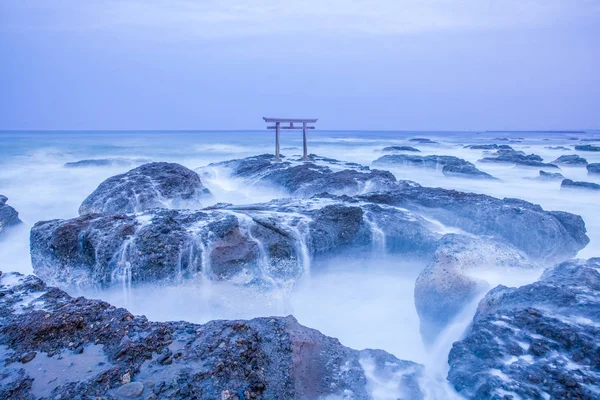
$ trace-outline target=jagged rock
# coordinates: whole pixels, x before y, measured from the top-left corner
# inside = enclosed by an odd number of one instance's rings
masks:
[[[243,398],[281,399],[304,398],[340,398],[351,395],[353,399],[371,399],[376,391],[387,390],[404,398],[419,399],[423,397],[419,384],[423,367],[412,362],[399,360],[380,350],[355,350],[342,346],[338,340],[301,325],[291,316],[228,321],[212,321],[202,325],[183,322],[152,322],[102,301],[71,297],[59,289],[47,287],[38,277],[4,273],[0,278],[0,364],[0,398],[30,399],[35,398],[97,398],[116,399],[123,394],[123,387],[136,389],[135,394],[142,390],[146,398],[188,399]],[[33,361],[23,364],[18,361],[20,355],[32,351],[40,353]],[[75,346],[81,346],[86,350],[81,354],[75,354],[70,350]],[[166,354],[171,361],[167,364],[160,362]],[[51,372],[60,367],[62,373],[57,376]]]
[[[595,190],[600,190],[600,184],[590,182],[578,181],[574,181],[570,179],[564,179],[561,184],[561,189],[577,189],[592,190],[597,191]]]
[[[413,147],[407,146],[390,146],[382,149],[382,152],[397,152],[402,151],[415,152],[419,152],[421,151]]]
[[[576,145],[575,148],[575,150],[582,151],[600,152],[600,146],[588,145]]]
[[[488,157],[485,157],[478,162],[487,163],[501,163],[514,164],[517,166],[546,168],[554,168],[559,169],[559,167],[553,164],[543,163],[540,156],[533,154],[527,155],[523,152],[514,150],[500,149],[494,154]]]
[[[600,318],[600,257],[588,260],[572,260],[546,270],[538,282],[518,288],[499,286],[488,293],[479,305],[478,311],[464,339],[454,343],[449,356],[450,369],[448,379],[457,391],[466,398],[483,399],[494,398],[551,399],[598,399],[598,383],[600,379],[600,349],[598,341],[600,328],[597,322]]]
[[[587,168],[588,174],[600,174],[600,163],[591,163],[589,164],[588,164],[586,168]]]
[[[272,155],[263,155],[211,164],[207,167],[201,169],[200,173],[210,175],[213,168],[224,168],[228,170],[231,176],[241,178],[253,184],[262,184],[279,188],[296,197],[307,197],[325,192],[332,194],[340,194],[352,195],[374,190],[381,190],[397,181],[389,171],[373,170],[361,165],[318,156],[311,154],[308,161],[300,159],[286,159],[280,162],[276,161]]]
[[[438,143],[427,138],[413,138],[408,140],[411,142],[413,142],[423,144],[436,144]]]
[[[15,209],[8,205],[6,203],[8,199],[6,196],[0,194],[0,238],[6,229],[6,228],[17,225],[21,223],[21,221],[18,216],[18,213]]]
[[[551,163],[555,164],[573,166],[586,166],[588,161],[584,158],[583,158],[578,155],[563,155],[558,158]]]
[[[99,185],[97,189],[84,200],[79,209],[80,215],[96,213],[127,213],[138,212],[157,207],[163,207],[200,208],[200,198],[210,195],[209,189],[205,188],[197,174],[183,166],[173,163],[157,162],[143,165],[127,172],[107,179]]]
[[[478,169],[473,165],[445,165],[442,170],[442,173],[447,176],[464,178],[473,179],[477,179],[498,180],[498,179],[489,174],[482,171]]]
[[[547,172],[540,170],[539,172],[539,176],[533,179],[548,181],[560,180],[564,180],[564,176],[560,173],[555,173]]]
[[[427,156],[422,156],[399,154],[392,154],[388,155],[385,155],[372,162],[375,166],[402,166],[421,167],[437,169],[448,165],[459,166],[474,166],[474,165],[462,159],[452,156],[439,156],[435,155]]]
[[[127,166],[131,166],[135,164],[142,164],[151,162],[151,160],[145,159],[137,159],[115,158],[109,158],[107,159],[89,159],[66,163],[63,167],[70,168],[99,167],[116,166],[126,167]]]
[[[440,333],[459,313],[463,308],[483,293],[489,289],[488,282],[469,276],[469,272],[483,268],[487,270],[495,269],[501,272],[511,269],[528,269],[535,268],[534,264],[529,261],[526,256],[513,247],[488,238],[453,234],[446,234],[442,240],[431,261],[418,277],[415,284],[415,305],[419,316],[421,334],[426,344],[432,344]]]
[[[468,145],[464,146],[464,148],[481,150],[492,150],[505,149],[512,150],[512,147],[508,145],[488,144],[484,144],[482,145]]]

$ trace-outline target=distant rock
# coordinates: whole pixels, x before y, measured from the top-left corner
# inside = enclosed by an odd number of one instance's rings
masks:
[[[518,288],[499,286],[488,293],[482,301],[465,337],[454,344],[449,356],[450,371],[447,378],[457,391],[466,398],[479,399],[505,398],[538,399],[597,399],[600,376],[600,352],[598,341],[600,334],[600,257],[587,260],[572,260],[546,270],[538,282]]]
[[[516,166],[559,169],[559,167],[553,164],[542,163],[543,158],[535,154],[525,155],[525,152],[512,150],[501,149],[491,156],[483,158],[478,162],[487,163],[500,163],[515,164]]]
[[[206,198],[210,195],[209,190],[203,185],[198,174],[179,164],[162,162],[146,164],[119,175],[111,177],[100,184],[97,189],[84,200],[79,209],[80,215],[99,213],[126,213],[139,212],[149,209],[159,207],[171,208],[175,207],[184,208],[201,208],[201,199]]]
[[[600,184],[590,182],[578,181],[574,181],[570,179],[564,179],[561,184],[561,189],[579,189],[592,190],[597,191],[595,190],[600,190]]]
[[[586,166],[588,161],[584,158],[583,158],[578,155],[563,155],[558,158],[551,163],[561,165],[576,166]]]
[[[481,269],[489,270],[494,268],[501,274],[509,270],[520,269],[531,269],[536,266],[529,261],[526,256],[513,247],[489,238],[452,234],[447,234],[443,238],[430,263],[419,275],[415,284],[415,304],[420,320],[420,330],[425,344],[432,344],[442,331],[460,312],[467,305],[479,295],[490,289],[487,282],[471,277],[468,273]]]
[[[564,176],[560,173],[556,173],[546,172],[542,170],[539,171],[539,176],[533,179],[548,181],[564,180]]]
[[[507,145],[488,144],[485,144],[481,145],[468,145],[463,147],[466,148],[476,150],[493,150],[504,149],[511,150],[512,148],[511,146]]]
[[[588,145],[576,145],[574,150],[583,151],[600,152],[600,146]]]
[[[462,165],[445,165],[442,170],[442,173],[447,176],[463,178],[472,179],[498,180],[498,179],[489,174],[482,171],[478,169],[473,165],[464,164]]]
[[[151,162],[151,160],[145,159],[137,159],[115,158],[111,158],[107,159],[90,159],[71,162],[66,163],[63,167],[70,168],[99,167],[118,166],[122,167],[126,167],[131,166],[135,164],[142,164]]]
[[[123,308],[117,308],[103,301],[72,297],[57,288],[47,287],[39,278],[11,273],[0,276],[0,355],[1,371],[0,399],[60,398],[64,399],[87,398],[131,398],[142,393],[145,399],[294,399],[343,398],[351,393],[353,399],[367,400],[383,390],[408,399],[423,399],[419,381],[422,377],[423,365],[401,360],[381,350],[353,350],[342,345],[338,340],[301,325],[292,316],[260,318],[250,320],[214,321],[201,325],[184,322],[150,322],[146,317],[133,315]],[[38,356],[25,365],[18,360],[30,352],[39,352]],[[62,369],[60,374],[51,373],[49,367]]]
[[[408,140],[411,142],[413,142],[423,144],[438,144],[438,143],[427,138],[413,138]]]
[[[391,154],[389,155],[385,155],[373,161],[373,165],[386,166],[400,166],[423,167],[427,168],[440,169],[446,165],[474,165],[464,160],[453,156],[440,156],[436,155],[424,156],[397,154]]]
[[[591,163],[589,164],[588,164],[586,168],[587,168],[588,174],[600,174],[600,163]]]
[[[413,147],[407,146],[390,146],[382,149],[382,152],[399,152],[403,151],[414,152],[419,152],[421,151]]]
[[[20,224],[22,223],[18,216],[18,213],[15,209],[8,205],[6,203],[8,199],[6,196],[0,194],[0,237],[2,237],[6,228]]]
[[[570,151],[571,149],[567,147],[561,146],[546,146],[545,149],[554,150],[559,150]]]

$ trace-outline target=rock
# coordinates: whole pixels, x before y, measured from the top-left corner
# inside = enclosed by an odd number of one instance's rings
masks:
[[[561,189],[577,189],[594,190],[592,191],[600,190],[600,184],[590,182],[578,181],[574,181],[570,179],[564,179],[561,184]]]
[[[141,396],[144,391],[144,385],[140,382],[131,382],[125,384],[118,389],[116,393],[119,396],[127,398],[135,398]]]
[[[245,179],[249,183],[269,186],[282,190],[295,197],[307,197],[325,192],[340,195],[353,195],[363,193],[367,191],[382,190],[396,181],[395,177],[388,171],[373,170],[361,165],[318,156],[311,154],[308,161],[287,158],[283,161],[277,162],[272,155],[263,155],[211,164],[201,169],[199,173],[211,175],[216,168],[225,168],[231,176]]]
[[[560,173],[555,173],[547,172],[540,170],[539,172],[539,176],[533,179],[548,181],[563,180],[564,176]]]
[[[2,237],[6,228],[7,228],[21,224],[21,221],[18,216],[18,212],[10,206],[6,204],[8,199],[5,195],[0,195],[0,237]]]
[[[597,384],[600,380],[600,353],[597,339],[600,335],[600,328],[597,322],[600,316],[600,258],[586,260],[572,260],[546,270],[538,282],[518,288],[499,286],[488,293],[480,303],[478,310],[464,338],[454,344],[449,356],[450,371],[447,378],[457,391],[466,398],[511,398],[594,399],[598,397]]]
[[[464,146],[464,148],[482,150],[492,150],[505,149],[512,150],[512,147],[508,145],[487,144],[482,144],[484,145],[470,145]]]
[[[84,200],[79,209],[80,215],[99,213],[127,213],[140,212],[151,208],[162,207],[200,208],[200,199],[207,197],[210,193],[204,186],[196,173],[178,164],[161,162],[146,164],[131,170],[129,172],[111,177],[100,184],[97,189]]]
[[[559,150],[570,151],[571,149],[567,147],[561,146],[546,146],[545,149],[554,150]]]
[[[523,152],[510,149],[499,149],[496,153],[489,157],[485,157],[478,161],[484,163],[503,163],[514,164],[517,166],[529,167],[550,168],[560,169],[559,167],[553,164],[543,163],[541,157],[533,154],[527,155]]]
[[[583,158],[578,155],[563,155],[558,158],[551,163],[555,164],[573,166],[583,166],[587,165],[587,159]]]
[[[24,364],[25,364],[31,361],[35,358],[37,354],[34,350],[23,355],[19,361]]]
[[[407,146],[390,146],[382,149],[382,152],[398,152],[402,151],[415,152],[419,152],[421,151],[413,147]]]
[[[436,144],[438,143],[427,138],[413,138],[408,140],[411,142],[414,142],[422,144]]]
[[[70,168],[76,168],[99,167],[106,167],[113,166],[126,167],[131,166],[135,164],[141,164],[150,163],[152,160],[144,159],[137,159],[115,158],[110,158],[106,159],[89,159],[66,163],[63,167]]]
[[[498,180],[498,179],[489,174],[479,170],[473,165],[445,165],[442,170],[442,173],[447,176],[474,179]]]
[[[588,174],[600,174],[600,163],[591,163],[589,164],[588,164],[586,168],[587,168]]]
[[[600,150],[600,146],[588,145],[576,145],[575,148],[575,150],[582,151],[599,152]]]
[[[423,367],[412,362],[400,360],[380,350],[354,350],[341,345],[338,340],[301,325],[292,317],[255,318],[251,320],[213,321],[201,325],[184,322],[151,322],[142,316],[133,316],[124,309],[114,307],[103,301],[71,297],[61,290],[46,286],[38,277],[6,274],[0,278],[0,345],[3,349],[0,355],[2,382],[0,386],[0,398],[112,398],[122,395],[124,388],[151,398],[183,398],[213,399],[225,392],[241,394],[246,398],[281,399],[307,398],[343,398],[351,393],[354,399],[365,400],[373,398],[375,391],[385,390],[409,399],[423,399],[419,384]],[[43,371],[18,362],[13,354],[22,354],[25,350],[61,354],[65,372],[41,389],[32,388],[32,379],[41,379]],[[68,354],[68,343],[80,343],[87,348],[86,357]],[[13,312],[16,305],[34,296],[36,306],[19,313]],[[155,358],[172,348],[175,354],[170,365],[159,364]],[[122,345],[123,332],[139,340]],[[123,386],[120,377],[129,371],[131,382]],[[153,383],[145,388],[143,384],[150,376]],[[57,356],[43,358],[56,362]],[[77,359],[77,368],[68,366]]]
[[[437,169],[448,165],[461,166],[474,166],[474,165],[462,159],[452,156],[439,156],[435,155],[429,156],[422,156],[398,154],[392,154],[390,155],[385,155],[373,161],[373,165],[386,166],[402,166],[421,167]]]
[[[480,295],[489,289],[488,282],[471,277],[469,273],[478,269],[494,269],[503,274],[510,269],[530,269],[536,267],[526,256],[513,247],[491,239],[487,238],[453,234],[446,234],[442,240],[431,261],[418,277],[415,284],[415,304],[420,321],[420,328],[423,339],[426,344],[431,344],[448,324],[470,303]]]

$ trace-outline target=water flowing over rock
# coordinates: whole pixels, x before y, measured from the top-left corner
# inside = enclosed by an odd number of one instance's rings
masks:
[[[551,163],[561,165],[576,166],[585,166],[588,164],[586,159],[581,157],[578,155],[563,155],[558,158]]]
[[[6,196],[0,194],[0,237],[3,235],[6,228],[17,225],[21,223],[21,221],[18,216],[18,213],[15,209],[8,205],[6,203],[8,199]]]
[[[61,290],[46,286],[39,278],[11,273],[0,276],[0,363],[0,398],[30,399],[37,398],[104,398],[112,400],[129,396],[142,395],[147,399],[249,399],[336,398],[371,399],[374,392],[388,390],[404,398],[423,399],[419,384],[423,366],[399,359],[380,350],[355,350],[342,346],[338,340],[301,325],[291,316],[228,321],[212,321],[202,325],[183,322],[152,322],[102,301],[71,297]]]
[[[600,174],[600,163],[591,163],[589,164],[588,164],[586,168],[587,168],[588,174]]]
[[[576,145],[575,148],[575,150],[581,151],[600,152],[600,146],[588,145]]]
[[[508,398],[597,399],[600,379],[600,349],[598,340],[600,330],[600,257],[588,260],[572,260],[547,269],[538,282],[518,288],[499,286],[488,293],[482,301],[465,338],[455,343],[449,355],[450,372],[447,377],[457,391],[468,398],[482,399],[495,398]]]
[[[127,213],[138,212],[157,207],[201,208],[201,199],[209,196],[210,192],[202,183],[198,174],[178,164],[161,162],[156,162],[143,165],[126,173],[114,176],[101,183],[96,190],[85,199],[81,205],[79,211],[80,215],[96,213]]]
[[[542,157],[534,154],[527,155],[521,151],[503,149],[499,149],[497,152],[488,157],[483,158],[478,162],[485,163],[490,163],[513,164],[516,166],[560,169],[557,165],[544,163]]]
[[[231,176],[244,179],[251,184],[261,184],[278,188],[296,197],[307,197],[325,192],[332,194],[341,194],[352,195],[375,190],[381,190],[395,182],[395,177],[389,171],[373,170],[361,165],[318,156],[311,154],[306,162],[300,158],[292,159],[286,159],[280,162],[275,160],[274,156],[266,154],[247,158],[216,163],[200,169],[201,174],[212,174],[211,170],[215,168],[225,168]]]
[[[564,179],[561,184],[561,189],[585,190],[589,190],[594,191],[600,190],[600,184],[590,182],[578,181],[574,181],[570,179]]]
[[[413,152],[420,152],[420,150],[410,146],[389,146],[382,149],[382,152],[400,152],[404,151]]]

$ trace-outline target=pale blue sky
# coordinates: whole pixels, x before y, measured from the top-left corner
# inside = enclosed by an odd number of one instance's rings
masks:
[[[319,117],[321,129],[466,130],[600,128],[600,0],[437,0],[283,1],[97,0],[0,0],[0,129],[261,129],[263,115]]]

